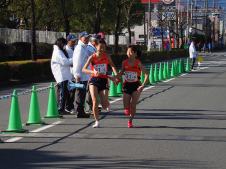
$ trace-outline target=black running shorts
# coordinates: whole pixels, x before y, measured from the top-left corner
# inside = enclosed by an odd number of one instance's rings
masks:
[[[98,92],[103,91],[101,90],[109,89],[108,83],[108,79],[106,78],[104,78],[92,77],[89,82],[90,85],[93,85],[98,88]]]
[[[141,87],[141,82],[139,81],[135,82],[125,82],[123,85],[123,90],[122,91],[127,94],[132,95],[133,91],[134,92],[135,90],[136,92],[139,87],[140,85]]]

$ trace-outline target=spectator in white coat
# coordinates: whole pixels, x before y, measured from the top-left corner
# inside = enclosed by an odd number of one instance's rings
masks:
[[[86,88],[90,76],[82,72],[82,69],[88,59],[89,55],[87,48],[87,43],[88,45],[90,35],[86,32],[81,32],[79,35],[79,40],[77,45],[74,51],[73,56],[73,72],[75,79],[76,82],[79,83],[84,84]],[[89,118],[90,115],[85,113],[84,106],[86,95],[86,90],[82,89],[77,89],[76,92],[76,102],[75,107],[76,105],[77,118]]]
[[[195,45],[195,40],[193,39],[189,47],[189,56],[192,61],[192,64],[191,69],[194,69],[194,65],[197,57],[197,53]]]
[[[61,115],[65,114],[65,107],[67,107],[68,103],[70,106],[69,92],[67,88],[68,82],[68,81],[72,79],[72,75],[70,71],[70,67],[72,66],[72,58],[70,59],[65,49],[66,47],[67,42],[66,39],[62,38],[58,38],[54,46],[54,50],[53,51],[51,61],[51,69],[55,79],[57,83],[57,98],[58,110]]]

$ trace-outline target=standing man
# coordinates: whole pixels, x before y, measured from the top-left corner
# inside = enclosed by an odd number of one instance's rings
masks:
[[[192,71],[197,57],[197,53],[195,45],[195,41],[193,38],[192,41],[189,47],[189,57],[191,58],[192,62],[191,70],[192,68]]]
[[[75,46],[77,39],[75,35],[73,34],[69,34],[67,37],[67,41],[66,50],[68,54],[68,56],[71,60],[73,58],[73,54]],[[69,92],[69,96],[68,103],[65,108],[65,112],[70,114],[74,114],[76,113],[74,108],[75,92],[76,90],[75,89],[70,91]],[[71,72],[73,75],[73,69],[71,66]]]
[[[77,39],[75,35],[73,34],[69,34],[67,37],[67,41],[66,50],[70,58],[74,57],[73,56],[74,49],[76,44]]]
[[[82,69],[88,59],[89,55],[87,48],[87,45],[89,41],[90,35],[86,32],[84,31],[79,34],[79,39],[78,44],[75,49],[73,55],[73,72],[75,79],[76,82],[79,83],[84,84],[86,87],[90,76],[82,72]],[[76,106],[77,118],[89,118],[90,115],[85,113],[84,108],[85,99],[86,95],[86,90],[82,89],[77,89],[76,92]]]

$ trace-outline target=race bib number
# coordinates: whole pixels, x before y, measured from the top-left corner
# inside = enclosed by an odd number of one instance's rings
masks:
[[[137,76],[137,72],[126,72],[124,73],[125,77],[124,75],[126,81],[131,82],[136,82],[138,80]]]
[[[94,66],[95,70],[99,72],[100,73],[105,75],[107,72],[107,65],[105,64],[97,64],[95,65]]]

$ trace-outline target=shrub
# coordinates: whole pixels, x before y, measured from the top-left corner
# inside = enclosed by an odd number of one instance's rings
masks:
[[[15,42],[17,43],[8,44],[0,43],[0,62],[13,61],[27,60],[31,59],[31,44],[26,42]],[[36,58],[39,59],[46,59],[51,57],[53,48],[53,45],[45,43],[37,43],[37,54]]]
[[[163,51],[159,52],[159,51],[146,52],[142,53],[142,55],[140,59],[143,62],[141,63],[148,64],[163,61],[167,60],[171,60],[177,58],[188,57],[188,53],[187,50],[181,49],[176,49],[178,50],[174,50],[167,52],[168,51]],[[121,54],[123,55],[116,55],[118,56],[112,55],[111,56],[111,57],[113,61],[117,67],[121,66],[122,61],[126,59],[127,58],[126,54]]]
[[[12,79],[23,80],[31,80],[31,81],[39,79],[47,79],[52,78],[52,75],[50,65],[50,60],[48,59],[41,59],[43,60],[32,61],[28,60],[24,61],[16,61],[0,63],[0,80],[8,80]]]
[[[0,65],[0,81],[5,81],[9,79],[10,79],[10,68],[8,64],[7,63],[3,63],[1,64]]]

